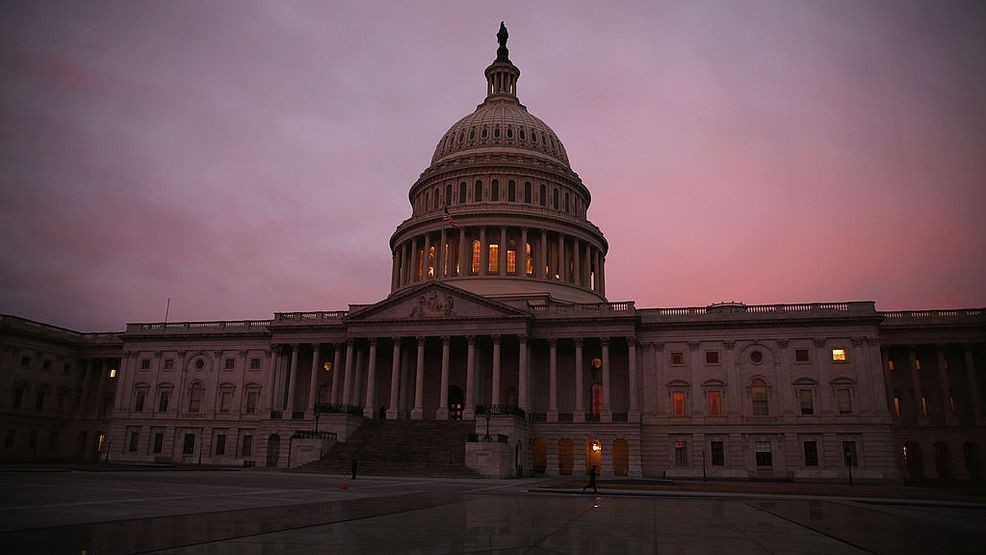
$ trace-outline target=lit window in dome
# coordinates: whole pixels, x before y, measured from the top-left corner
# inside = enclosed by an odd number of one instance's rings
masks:
[[[421,281],[423,277],[423,257],[424,253],[423,249],[419,249],[416,253],[416,280]]]
[[[517,270],[516,259],[516,243],[513,241],[509,241],[507,245],[506,262],[506,272],[512,274],[516,274]]]
[[[489,246],[488,272],[494,274],[499,272],[499,245],[496,243],[491,243]]]
[[[434,246],[430,246],[428,253],[428,278],[434,279],[435,275],[435,264],[436,250]]]
[[[473,240],[472,245],[472,250],[471,265],[470,271],[474,274],[478,274],[480,269],[480,241],[476,240]]]
[[[527,243],[525,248],[526,252],[526,274],[531,277],[534,273],[534,260],[531,243]]]

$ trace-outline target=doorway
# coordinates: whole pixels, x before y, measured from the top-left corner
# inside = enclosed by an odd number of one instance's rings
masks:
[[[458,386],[453,384],[448,386],[447,394],[448,398],[449,420],[461,420],[462,418],[464,398],[463,390]]]
[[[267,444],[267,448],[266,467],[276,467],[279,461],[280,445],[280,438],[278,434],[272,434],[268,437]]]
[[[601,469],[602,447],[600,441],[592,439],[594,440],[587,440],[584,445],[585,453],[585,469],[587,474],[594,466],[596,466],[597,476]]]

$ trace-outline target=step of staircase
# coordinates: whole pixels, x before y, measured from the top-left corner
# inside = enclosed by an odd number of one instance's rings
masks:
[[[367,419],[345,442],[336,443],[321,460],[297,467],[293,471],[338,474],[350,474],[353,459],[359,460],[358,473],[367,475],[459,477],[482,478],[483,476],[465,466],[465,445],[469,435],[474,429],[473,423],[452,421],[394,420]]]

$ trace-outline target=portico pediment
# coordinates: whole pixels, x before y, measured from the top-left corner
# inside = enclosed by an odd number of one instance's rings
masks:
[[[530,317],[529,313],[513,307],[442,283],[428,283],[404,291],[346,317],[346,322],[403,321],[457,319],[482,319],[515,317]]]

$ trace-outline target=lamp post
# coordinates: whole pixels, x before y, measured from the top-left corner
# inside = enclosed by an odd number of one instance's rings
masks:
[[[490,433],[490,429],[491,409],[487,409],[486,414],[486,433],[484,437],[484,441],[492,441]]]
[[[844,459],[846,464],[848,468],[849,480],[849,484],[851,487],[854,486],[853,480],[852,469],[854,461],[853,453],[851,448],[847,446],[844,451]]]

